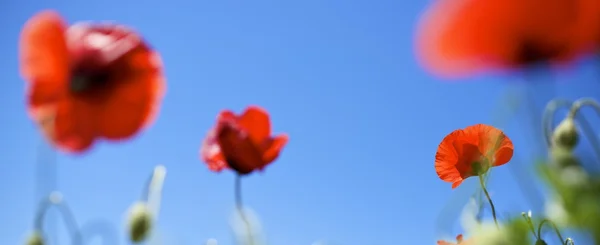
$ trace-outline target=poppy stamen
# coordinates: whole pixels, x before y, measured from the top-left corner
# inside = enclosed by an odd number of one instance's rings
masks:
[[[72,92],[77,93],[82,93],[94,90],[99,88],[104,87],[110,82],[112,73],[109,69],[105,68],[94,71],[90,71],[89,69],[76,68],[69,83],[69,87]]]

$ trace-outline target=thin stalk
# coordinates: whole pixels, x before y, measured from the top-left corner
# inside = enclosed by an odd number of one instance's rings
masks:
[[[555,223],[547,219],[545,219],[541,221],[538,227],[538,238],[541,238],[541,231],[544,224],[547,223],[551,224],[555,232],[563,245],[566,245],[566,240],[564,240],[558,228]]]
[[[539,239],[539,235],[538,237],[537,234],[536,234],[534,226],[532,221],[528,214],[524,213],[522,213],[523,218],[525,219],[528,224],[529,228],[530,228],[532,233],[536,239]]]
[[[61,193],[54,192],[49,195],[49,197],[42,200],[39,206],[34,223],[34,229],[38,231],[42,234],[44,234],[43,223],[46,216],[51,207],[55,207],[59,212],[62,216],[66,226],[69,231],[71,235],[71,244],[76,245],[82,245],[82,237],[78,227],[79,227],[73,214],[71,210],[67,204],[62,199]]]
[[[148,208],[152,216],[153,221],[157,222],[160,210],[161,201],[162,197],[162,191],[164,183],[164,180],[166,176],[166,169],[163,165],[159,165],[155,167],[153,172],[149,183],[147,186],[147,198],[146,200]]]
[[[479,174],[479,178],[482,189],[490,205],[491,210],[493,218],[497,228],[499,228],[499,225],[497,219],[495,207],[491,198],[486,188],[485,184],[484,179],[481,174],[480,176]]]
[[[241,219],[244,224],[245,225],[249,242],[250,245],[254,245],[254,240],[250,223],[247,219],[244,212],[243,207],[242,196],[241,179],[241,175],[237,175],[235,179],[235,188],[234,186],[235,199],[236,207]]]

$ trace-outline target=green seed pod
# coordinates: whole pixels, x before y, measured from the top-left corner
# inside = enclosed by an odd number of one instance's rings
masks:
[[[44,245],[45,243],[43,238],[40,232],[39,231],[35,231],[27,237],[26,245]]]
[[[152,216],[147,206],[144,202],[138,202],[133,204],[129,211],[129,217],[128,221],[129,229],[130,240],[135,243],[139,243],[145,240],[148,236],[151,230],[152,226]]]
[[[579,138],[579,134],[577,129],[575,125],[574,119],[570,117],[566,117],[555,129],[552,136],[553,143],[555,146],[571,150],[578,144]]]
[[[559,169],[563,169],[568,167],[577,166],[581,166],[579,160],[571,150],[572,149],[567,149],[563,147],[553,146],[551,150],[550,149],[550,154],[551,164]]]

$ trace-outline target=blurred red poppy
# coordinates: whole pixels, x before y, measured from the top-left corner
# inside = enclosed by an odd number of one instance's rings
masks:
[[[548,61],[553,64],[566,64],[580,55],[598,48],[600,36],[600,1],[594,0],[436,0],[423,16],[417,30],[415,46],[418,58],[430,70],[439,75],[451,77],[465,76],[487,69],[500,68],[517,69],[539,61]]]
[[[437,241],[437,245],[464,245],[472,243],[469,241],[471,240],[463,240],[463,236],[464,235],[460,234],[456,237],[456,243],[449,242],[441,240]]]
[[[452,132],[443,139],[438,148],[435,158],[435,169],[440,179],[444,181],[452,183],[452,189],[456,188],[468,177],[481,175],[485,173],[492,167],[503,165],[510,161],[513,155],[514,146],[511,140],[500,130],[491,126],[482,124],[477,124],[463,129],[459,129]]]
[[[219,172],[228,167],[242,175],[251,173],[255,170],[261,170],[267,165],[275,160],[279,155],[281,151],[288,141],[288,137],[285,133],[272,137],[271,134],[271,126],[268,113],[262,108],[255,106],[250,106],[239,116],[228,110],[222,111],[219,115],[215,126],[207,135],[201,147],[201,157],[207,164],[210,170]]]
[[[36,122],[46,137],[61,150],[78,153],[90,148],[96,139],[121,140],[131,137],[154,119],[164,92],[164,80],[160,58],[134,31],[126,27],[114,24],[100,24],[80,23],[68,26],[57,12],[51,11],[43,11],[32,17],[25,25],[22,31],[20,41],[20,59],[21,73],[27,83],[27,105],[29,114]]]

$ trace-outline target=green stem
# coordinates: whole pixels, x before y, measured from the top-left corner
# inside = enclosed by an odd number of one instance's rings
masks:
[[[555,232],[563,245],[566,245],[566,241],[563,238],[558,228],[555,223],[547,219],[543,219],[545,220],[541,221],[538,227],[538,238],[541,238],[541,231],[544,224],[547,223],[551,224]]]
[[[482,175],[479,175],[479,178],[482,189],[490,205],[493,218],[497,228],[499,228],[498,222],[497,220],[495,207],[489,194],[485,186],[485,184],[484,179]]]
[[[536,239],[539,239],[539,236],[536,236],[535,228],[531,219],[526,213],[523,213],[522,215],[524,219],[525,219],[528,224],[528,225],[530,228],[532,233]]]
[[[237,175],[235,181],[235,199],[236,207],[239,213],[240,217],[246,228],[247,233],[250,245],[254,245],[254,240],[252,232],[250,223],[247,219],[245,215],[243,210],[243,206],[241,190],[241,175]]]
[[[62,216],[65,223],[71,235],[72,243],[74,245],[80,245],[83,243],[81,233],[79,227],[71,210],[67,204],[62,200],[62,196],[56,192],[52,192],[50,196],[42,200],[38,208],[34,223],[34,229],[38,231],[43,235],[44,234],[43,225],[44,219],[49,210],[53,207],[57,208]]]

